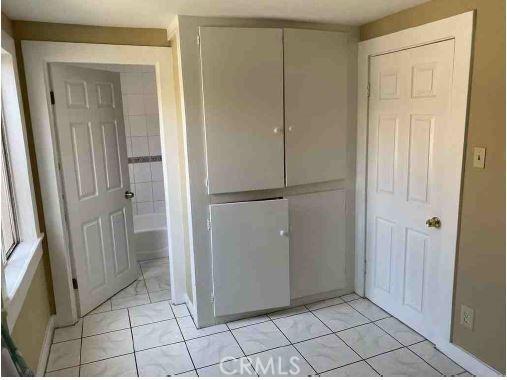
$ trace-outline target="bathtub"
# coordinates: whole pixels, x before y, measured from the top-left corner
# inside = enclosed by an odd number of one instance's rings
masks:
[[[169,253],[168,248],[168,238],[166,224],[166,218],[165,214],[146,214],[144,215],[136,215],[133,217],[134,233],[134,244],[137,260],[139,261],[157,258],[167,257]]]

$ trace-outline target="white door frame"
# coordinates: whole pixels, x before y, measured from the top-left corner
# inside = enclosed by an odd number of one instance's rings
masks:
[[[48,63],[56,62],[67,63],[85,63],[153,65],[156,73],[162,153],[169,249],[169,259],[172,302],[176,304],[185,302],[186,295],[185,286],[184,239],[180,181],[184,177],[180,171],[178,136],[179,132],[177,124],[172,65],[172,52],[170,47],[156,47],[33,41],[22,41],[22,48],[32,124],[42,196],[46,231],[50,258],[56,309],[56,326],[63,326],[75,323],[78,319],[75,295],[72,286],[72,273],[70,253],[66,233],[66,224],[63,211],[62,186],[58,173],[58,150],[54,119],[50,103],[50,85],[48,69]]]
[[[462,169],[468,105],[468,97],[474,18],[474,10],[462,14],[361,42],[358,51],[358,108],[356,174],[356,230],[355,253],[356,258],[355,281],[355,289],[358,294],[365,296],[366,240],[367,187],[368,137],[368,92],[370,57],[450,39],[454,39],[455,52],[452,78],[450,121],[460,131],[453,146],[455,159],[452,165]],[[453,188],[446,189],[453,215],[446,223],[455,226],[442,240],[442,254],[439,258],[437,280],[440,294],[432,296],[438,297],[438,316],[435,320],[435,329],[429,337],[439,348],[467,369],[476,373],[491,373],[489,368],[472,356],[451,343],[451,333],[455,262],[459,221],[460,200],[462,181],[462,170],[453,178],[448,178]]]

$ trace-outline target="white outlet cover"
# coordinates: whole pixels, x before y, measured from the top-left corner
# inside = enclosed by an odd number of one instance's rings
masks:
[[[474,154],[473,161],[473,167],[483,169],[485,166],[485,159],[486,149],[483,147],[474,147],[473,156]]]
[[[462,304],[461,309],[461,315],[460,322],[464,327],[472,330],[473,329],[474,319],[474,310],[468,306]]]

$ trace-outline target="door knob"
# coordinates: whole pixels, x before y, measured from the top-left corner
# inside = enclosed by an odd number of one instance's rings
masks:
[[[285,237],[283,236],[287,237],[289,236],[289,235],[288,231],[284,230],[280,230],[279,234],[281,235],[279,236]]]
[[[130,191],[126,191],[125,194],[125,198],[128,199],[134,198],[135,194],[134,193]]]
[[[277,127],[273,129],[273,131],[275,134],[279,134],[283,133],[283,128]]]
[[[431,228],[431,227],[436,228],[440,228],[441,226],[441,220],[437,217],[432,217],[426,221],[426,225]]]
[[[294,128],[293,126],[289,126],[288,129],[289,132],[291,132],[295,129]]]

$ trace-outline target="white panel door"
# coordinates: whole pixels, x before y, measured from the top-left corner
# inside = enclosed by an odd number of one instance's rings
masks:
[[[282,29],[201,27],[200,32],[201,56],[208,181],[208,190],[210,194],[277,188],[284,187],[283,89],[283,62]]]
[[[342,289],[347,286],[346,269],[346,258],[345,231],[346,227],[345,190],[336,190],[302,195],[289,196],[290,234],[291,298],[297,298]]]
[[[56,129],[58,137],[71,247],[79,289],[80,314],[85,314],[126,286],[137,279],[137,267],[133,243],[132,203],[125,197],[130,183],[129,178],[119,74],[111,72],[75,67],[63,64],[50,64],[50,70],[55,100]]]
[[[447,226],[443,211],[447,197],[446,190],[446,153],[454,141],[448,121],[454,42],[450,40],[371,58],[369,116],[367,216],[367,262],[366,293],[369,298],[395,316],[427,336],[431,334],[432,322],[431,318],[432,298],[438,291],[435,287],[437,275],[437,260],[440,253],[441,236],[446,233]],[[442,218],[440,228],[428,226],[425,222],[433,217]]]
[[[347,33],[294,29],[284,29],[284,77],[285,93],[286,182],[288,186],[342,179],[346,176],[347,121],[349,109],[348,73],[347,68],[349,59]]]
[[[289,268],[288,207],[288,201],[284,199],[210,205],[214,304],[215,316],[229,315],[286,306],[290,305]]]

